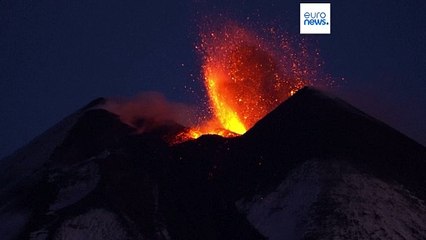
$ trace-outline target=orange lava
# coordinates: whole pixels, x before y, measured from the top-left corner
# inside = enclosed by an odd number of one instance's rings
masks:
[[[203,56],[203,68],[204,84],[206,89],[213,118],[200,126],[192,128],[186,133],[191,138],[196,138],[205,134],[215,134],[227,137],[243,134],[262,118],[295,92],[306,85],[312,85],[316,78],[318,64],[316,55],[313,62],[304,46],[300,43],[296,44],[284,35],[279,33],[273,28],[263,30],[259,33],[233,22],[229,22],[220,28],[205,29],[200,35],[200,42],[197,48]]]

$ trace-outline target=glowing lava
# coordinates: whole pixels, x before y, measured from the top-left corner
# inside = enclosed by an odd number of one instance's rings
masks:
[[[305,85],[311,85],[315,78],[318,63],[309,59],[309,55],[306,49],[302,44],[298,44],[295,49],[289,39],[283,35],[279,35],[274,29],[263,30],[260,34],[232,22],[229,22],[222,27],[214,30],[208,30],[200,34],[201,41],[197,48],[203,56],[203,66],[204,84],[208,94],[210,105],[214,118],[208,123],[203,126],[191,130],[190,134],[195,138],[203,134],[218,134],[224,136],[228,136],[233,134],[223,134],[220,129],[239,134],[243,134],[258,121],[283,101]]]

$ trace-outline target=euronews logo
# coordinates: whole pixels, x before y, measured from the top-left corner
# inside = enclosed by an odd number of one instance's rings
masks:
[[[327,14],[324,12],[305,12],[304,17],[305,17],[304,24],[305,25],[329,25],[329,23],[326,18]]]
[[[300,3],[300,34],[331,34],[331,10],[330,12],[331,4],[329,3]]]

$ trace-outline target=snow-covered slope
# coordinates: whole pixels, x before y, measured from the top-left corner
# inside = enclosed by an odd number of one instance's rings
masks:
[[[19,149],[11,155],[5,158],[0,161],[0,222],[5,223],[0,225],[0,233],[1,239],[10,239],[17,236],[18,232],[23,230],[24,227],[28,222],[31,216],[31,206],[21,204],[23,198],[31,197],[31,193],[28,197],[28,191],[36,186],[39,181],[43,178],[44,165],[49,161],[55,149],[60,146],[71,130],[77,122],[86,112],[104,102],[104,99],[100,98],[93,101],[83,108],[68,116],[31,141],[31,142]]]
[[[236,203],[240,210],[245,213],[248,219],[259,232],[270,240],[293,239],[378,239],[385,239],[394,240],[401,239],[412,240],[423,239],[426,235],[426,208],[424,202],[415,197],[402,186],[395,183],[389,183],[359,172],[346,161],[328,161],[312,160],[304,163],[292,171],[284,181],[272,192],[265,195],[257,195],[250,199],[242,199]]]
[[[70,129],[80,116],[82,112],[78,112],[71,115],[60,122],[32,141],[27,145],[17,151],[9,157],[2,160],[2,164],[0,178],[1,185],[0,190],[0,222],[4,223],[0,225],[0,236],[6,240],[17,236],[18,233],[23,230],[25,224],[29,221],[31,214],[31,210],[26,206],[19,207],[15,205],[17,200],[25,195],[24,191],[36,182],[40,180],[41,176],[38,172],[44,163],[46,163],[54,150],[63,140]]]
[[[42,134],[34,139],[28,144],[11,155],[2,160],[1,161],[2,167],[0,168],[1,174],[1,190],[12,184],[14,184],[21,179],[40,169],[41,166],[48,161],[54,149],[62,143],[68,132],[83,113],[79,111],[70,115]]]

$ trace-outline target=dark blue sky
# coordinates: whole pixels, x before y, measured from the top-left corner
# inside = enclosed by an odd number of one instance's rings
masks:
[[[197,22],[202,15],[222,12],[237,19],[256,16],[257,21],[268,23],[274,21],[283,29],[297,37],[299,29],[299,1],[231,1],[176,1],[98,0],[94,1],[46,0],[35,1],[1,0],[0,8],[0,157],[7,155],[69,114],[98,96],[132,96],[139,92],[153,90],[161,92],[172,100],[196,104],[203,95],[201,82],[197,81],[200,69],[199,57],[194,50],[194,45],[197,40]],[[326,65],[326,71],[336,77],[343,77],[347,80],[335,92],[346,100],[387,123],[420,142],[426,145],[426,43],[426,23],[423,12],[426,8],[424,1],[402,1],[379,0],[375,1],[332,1],[332,34],[323,36],[315,35],[307,36],[308,40],[320,49]],[[196,92],[188,91],[184,86],[191,86]]]

